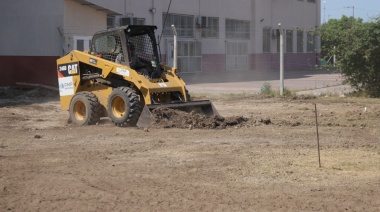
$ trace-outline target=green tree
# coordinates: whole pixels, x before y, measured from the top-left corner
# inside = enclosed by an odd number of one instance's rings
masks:
[[[363,24],[363,20],[361,18],[355,19],[352,17],[342,16],[342,19],[331,19],[326,23],[322,25],[320,29],[321,37],[321,54],[325,57],[330,57],[335,54],[335,55],[340,56],[341,50],[345,48],[342,46],[346,43],[345,40],[350,37],[350,33],[351,33],[354,26],[359,26]]]
[[[346,77],[347,81],[358,89],[366,92],[370,97],[380,97],[380,19],[378,18],[370,22],[366,22],[359,26],[355,26],[353,31],[350,36],[347,36],[344,45],[344,50],[341,54],[341,60],[340,58],[342,72]]]
[[[342,74],[345,76],[347,82],[358,89],[359,91],[363,91],[372,97],[380,97],[380,18],[376,18],[369,22],[363,23],[362,19],[356,19],[343,16],[341,19],[332,19],[321,27],[322,54],[326,56],[336,54]]]

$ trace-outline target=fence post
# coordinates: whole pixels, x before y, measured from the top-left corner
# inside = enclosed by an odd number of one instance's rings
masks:
[[[283,96],[284,86],[284,38],[283,31],[281,23],[279,23],[278,26],[279,26],[280,36],[280,96]]]
[[[176,29],[174,25],[170,26],[172,27],[172,29],[174,37],[173,43],[174,47],[173,45],[174,50],[173,55],[173,66],[176,70],[177,68],[177,33]]]

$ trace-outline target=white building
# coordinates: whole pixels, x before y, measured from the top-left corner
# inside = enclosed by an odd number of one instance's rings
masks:
[[[315,28],[320,26],[320,0],[174,0],[57,0],[41,0],[37,1],[19,0],[0,0],[0,21],[2,28],[0,32],[0,71],[3,77],[0,78],[0,85],[10,85],[16,82],[26,82],[57,85],[55,60],[73,49],[85,50],[89,48],[91,37],[95,32],[111,27],[129,24],[158,25],[157,36],[160,41],[162,62],[173,64],[172,54],[173,44],[171,25],[175,24],[179,37],[179,50],[178,67],[181,73],[204,72],[247,71],[267,71],[279,69],[279,36],[278,23],[282,23],[285,33],[285,68],[290,69],[306,68],[318,64],[318,59],[320,43],[318,38],[311,33]]]

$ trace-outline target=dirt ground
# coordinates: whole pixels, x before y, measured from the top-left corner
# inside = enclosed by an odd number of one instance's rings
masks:
[[[272,98],[245,94],[239,95],[218,95],[197,97],[210,99],[222,117],[196,118],[179,114],[180,118],[174,118],[177,112],[161,110],[154,126],[148,129],[115,127],[107,117],[96,126],[74,127],[68,121],[68,111],[61,111],[57,94],[40,89],[26,90],[1,89],[0,97],[0,211],[237,211],[380,211],[380,99],[325,97]],[[315,121],[315,103],[317,104],[319,131],[321,169],[318,162],[317,135]]]

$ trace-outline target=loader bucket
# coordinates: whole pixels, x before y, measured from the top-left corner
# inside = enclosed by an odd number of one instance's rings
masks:
[[[175,109],[187,112],[191,112],[193,111],[201,114],[207,116],[219,115],[219,114],[213,105],[209,100],[204,100],[200,101],[180,102],[179,103],[157,104],[149,105],[145,105],[142,111],[139,119],[136,125],[139,127],[144,128],[148,127],[154,122],[154,118],[151,112],[153,110],[157,108],[166,108]]]

